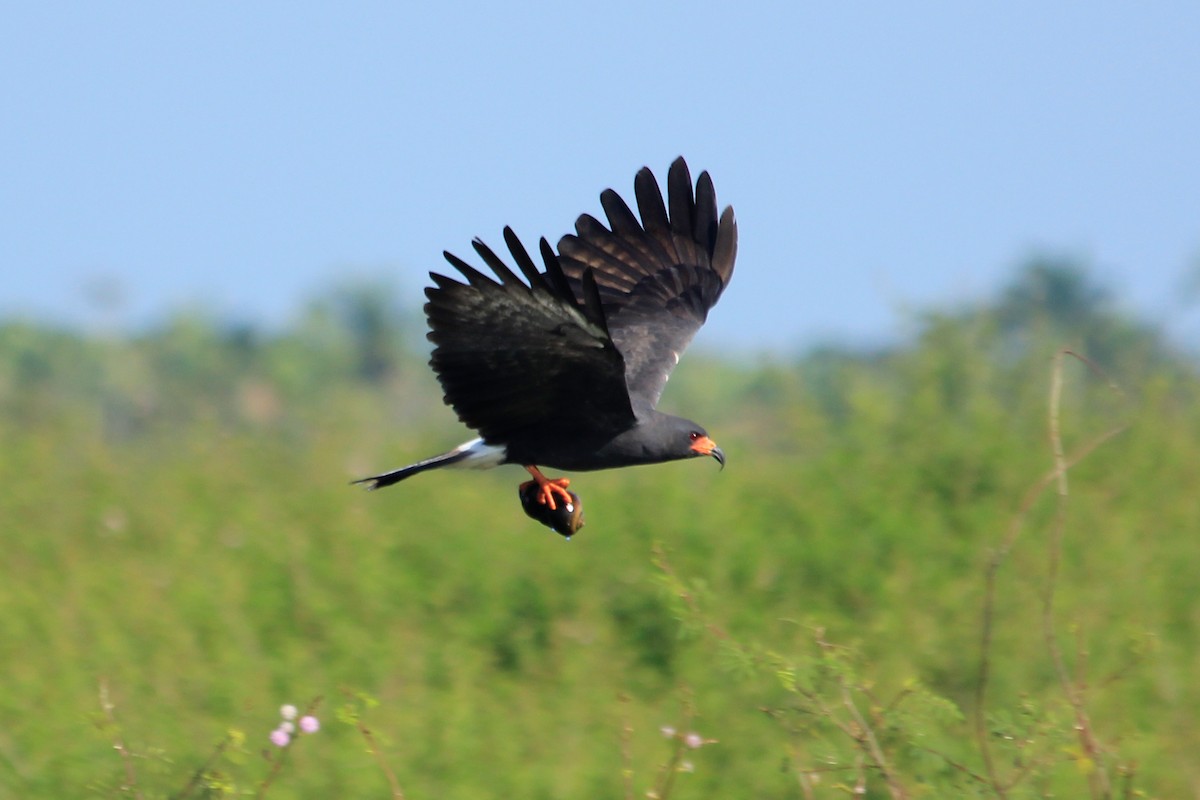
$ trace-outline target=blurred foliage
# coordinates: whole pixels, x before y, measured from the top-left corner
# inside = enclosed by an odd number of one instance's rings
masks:
[[[271,798],[380,796],[388,791],[387,763],[410,798],[628,796],[631,787],[689,797],[825,797],[862,782],[868,797],[889,797],[889,784],[854,737],[869,727],[896,781],[916,796],[991,796],[973,729],[985,571],[1029,489],[1054,466],[1046,432],[1051,356],[1065,345],[1090,358],[1123,392],[1076,362],[1068,366],[1060,422],[1068,452],[1123,420],[1133,425],[1072,469],[1054,597],[1059,632],[1103,755],[1084,755],[1042,631],[1054,498],[1033,502],[998,580],[986,722],[998,761],[1026,776],[1007,797],[1096,795],[1089,771],[1110,769],[1114,796],[1187,797],[1200,782],[1195,712],[1200,706],[1200,607],[1195,602],[1200,380],[1192,360],[1171,350],[1153,326],[1130,319],[1075,264],[1032,263],[992,302],[922,316],[912,341],[872,353],[827,347],[793,358],[690,354],[671,381],[663,405],[702,421],[731,457],[725,472],[694,462],[572,476],[589,509],[588,527],[568,543],[521,514],[514,471],[432,474],[372,495],[347,487],[347,480],[439,451],[465,438],[424,362],[414,304],[370,285],[336,291],[278,332],[227,326],[193,312],[138,335],[88,335],[19,322],[0,323],[0,531],[5,551],[0,589],[0,797],[172,796],[236,729],[246,735],[214,765],[207,797],[263,779],[277,762],[262,758],[281,703],[360,692],[373,697],[370,748],[353,725],[326,725],[295,752],[269,789]],[[664,780],[662,727],[680,720],[717,742],[691,757],[682,732],[668,741],[666,767],[692,770]],[[137,771],[134,791],[112,741],[118,729]],[[113,718],[101,717],[100,682],[108,685]]]

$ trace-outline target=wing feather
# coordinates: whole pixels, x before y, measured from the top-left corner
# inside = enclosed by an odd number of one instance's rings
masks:
[[[560,266],[575,294],[582,296],[586,275],[594,282],[611,337],[625,362],[625,379],[630,395],[641,403],[656,405],[672,369],[732,277],[736,255],[737,226],[732,208],[726,208],[718,219],[715,189],[707,172],[700,173],[694,187],[685,160],[679,157],[668,170],[666,203],[653,173],[645,167],[636,174],[633,191],[641,220],[612,188],[604,191],[600,198],[609,226],[586,214],[578,217],[575,234],[564,236],[558,244]]]
[[[694,239],[695,221],[695,204],[693,198],[691,178],[685,162],[678,158],[671,166],[668,173],[668,193],[670,209],[670,227],[678,263],[699,264],[703,257],[700,242]]]
[[[505,226],[504,231],[505,242],[522,272],[533,289],[540,289],[549,292],[549,287],[527,251],[511,227]]]
[[[433,272],[425,309],[430,327],[428,337],[435,345],[430,362],[443,388],[446,402],[454,408],[460,419],[491,443],[504,443],[535,431],[544,436],[581,435],[622,430],[635,420],[625,380],[624,360],[607,331],[604,308],[594,278],[583,278],[583,302],[576,297],[549,244],[543,240],[541,249],[546,271],[540,274],[516,236],[506,229],[505,240],[520,270],[530,278],[529,286],[520,280],[495,252],[478,240],[473,243],[478,254],[500,279],[498,283],[448,252],[444,256],[466,279],[466,284]]]
[[[560,259],[556,255],[547,240],[543,236],[539,243],[540,252],[546,267],[546,273],[553,294],[565,300],[574,301],[575,297],[570,284],[562,268]]]
[[[479,238],[474,238],[471,244],[477,253],[501,280],[503,286],[519,286],[525,289],[525,286],[502,260]]]

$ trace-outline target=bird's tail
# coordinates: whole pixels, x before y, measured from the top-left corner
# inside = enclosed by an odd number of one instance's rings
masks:
[[[367,489],[372,490],[389,486],[411,476],[427,470],[453,466],[475,468],[489,468],[504,462],[505,447],[485,444],[481,439],[474,439],[450,451],[389,472],[352,481],[353,484],[366,484]]]
[[[391,485],[411,476],[427,470],[451,465],[468,457],[466,452],[451,451],[389,472],[352,481],[353,484],[366,484],[366,489],[373,490]]]

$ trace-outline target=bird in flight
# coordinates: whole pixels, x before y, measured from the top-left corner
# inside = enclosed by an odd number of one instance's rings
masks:
[[[425,310],[434,347],[430,364],[458,418],[480,436],[451,450],[398,469],[355,481],[376,490],[434,468],[489,468],[504,464],[522,465],[533,478],[521,487],[536,492],[536,501],[550,509],[572,502],[568,478],[547,478],[538,467],[569,471],[587,471],[710,456],[724,466],[726,456],[698,423],[656,410],[661,393],[681,355],[730,281],[736,257],[737,227],[731,206],[718,215],[715,191],[707,171],[693,185],[687,165],[681,156],[668,169],[666,201],[652,172],[645,167],[635,175],[634,194],[641,221],[614,189],[600,195],[608,225],[585,213],[576,221],[576,232],[560,239],[556,254],[544,237],[540,240],[541,269],[509,227],[504,229],[504,241],[524,281],[479,238],[471,243],[494,279],[447,251],[443,256],[463,277],[461,281],[432,272]]]

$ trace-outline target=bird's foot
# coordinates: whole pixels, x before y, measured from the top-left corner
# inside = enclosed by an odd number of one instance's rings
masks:
[[[524,467],[529,471],[534,480],[521,484],[521,490],[535,483],[539,486],[538,502],[552,510],[556,510],[557,504],[555,498],[556,494],[564,502],[569,509],[572,504],[572,498],[567,489],[570,483],[569,478],[546,478],[536,466],[528,465]]]

